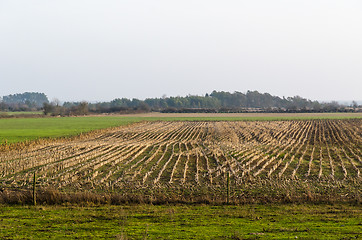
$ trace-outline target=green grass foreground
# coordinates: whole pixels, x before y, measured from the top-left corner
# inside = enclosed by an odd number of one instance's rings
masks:
[[[267,239],[360,239],[362,230],[361,207],[357,205],[342,204],[338,205],[311,205],[305,204],[299,205],[242,205],[238,206],[182,205],[143,205],[111,206],[107,205],[82,207],[78,206],[14,206],[4,205],[0,206],[0,239],[120,239]]]
[[[330,114],[254,114],[238,116],[234,114],[169,114],[149,115],[145,114],[125,116],[98,116],[76,117],[28,118],[8,118],[0,119],[0,144],[5,143],[14,143],[46,138],[69,137],[94,130],[126,125],[142,121],[264,121],[287,120],[331,119],[342,119],[361,118],[362,114],[353,114],[334,113]]]

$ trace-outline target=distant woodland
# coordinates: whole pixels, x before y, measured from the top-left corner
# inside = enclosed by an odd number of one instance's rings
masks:
[[[0,97],[0,109],[2,112],[11,111],[43,111],[45,115],[82,115],[100,113],[133,113],[152,112],[180,113],[211,112],[209,113],[226,112],[343,112],[362,111],[362,107],[353,100],[350,105],[342,105],[335,101],[324,103],[309,100],[298,96],[283,98],[266,93],[261,93],[257,91],[247,91],[246,93],[236,92],[213,91],[212,93],[201,96],[196,96],[190,95],[183,97],[148,98],[144,100],[121,98],[117,98],[109,102],[87,103],[89,102],[67,102],[61,103],[57,100],[50,102],[44,93],[28,92]]]

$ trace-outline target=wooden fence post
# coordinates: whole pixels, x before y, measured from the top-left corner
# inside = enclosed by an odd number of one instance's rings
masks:
[[[230,192],[230,181],[229,170],[227,173],[227,204],[229,204]]]
[[[34,170],[33,183],[33,205],[36,206],[36,173]]]

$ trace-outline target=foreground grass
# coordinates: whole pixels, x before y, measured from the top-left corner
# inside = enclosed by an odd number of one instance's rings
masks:
[[[360,206],[343,204],[337,205],[254,205],[232,206],[186,205],[148,205],[114,206],[104,205],[96,207],[62,206],[39,206],[35,207],[2,205],[0,209],[0,239],[43,239],[47,238],[54,239],[70,238],[93,239],[256,239],[260,238],[265,239],[357,239],[361,237],[362,227],[361,217],[362,212]]]
[[[259,114],[174,114],[145,114],[125,116],[104,116],[82,117],[41,118],[22,118],[0,119],[0,144],[5,142],[12,143],[34,140],[44,138],[51,138],[75,136],[76,135],[98,129],[102,129],[111,127],[120,126],[142,121],[229,121],[263,121],[286,120],[328,119],[340,119],[361,118],[362,114],[357,113],[355,114],[351,113],[347,114],[342,113],[326,114],[264,114]]]

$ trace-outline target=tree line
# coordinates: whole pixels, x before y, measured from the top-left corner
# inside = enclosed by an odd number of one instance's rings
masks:
[[[0,111],[38,111],[42,109],[44,104],[45,103],[49,103],[49,101],[47,97],[44,93],[32,92],[24,92],[26,93],[21,93],[8,95],[6,96],[0,97]]]
[[[223,91],[213,91],[212,93],[201,96],[190,95],[183,97],[174,97],[148,98],[144,100],[121,98],[117,98],[109,102],[87,103],[89,102],[65,102],[62,104],[57,100],[50,102],[44,93],[27,93],[4,96],[0,102],[1,111],[15,111],[38,110],[42,110],[45,115],[85,115],[91,113],[138,113],[154,111],[161,112],[240,112],[332,112],[361,111],[361,107],[354,101],[348,106],[340,104],[334,101],[326,103],[311,100],[298,96],[283,98],[266,93],[261,93],[257,91],[247,91],[246,93],[236,92],[232,93]]]

